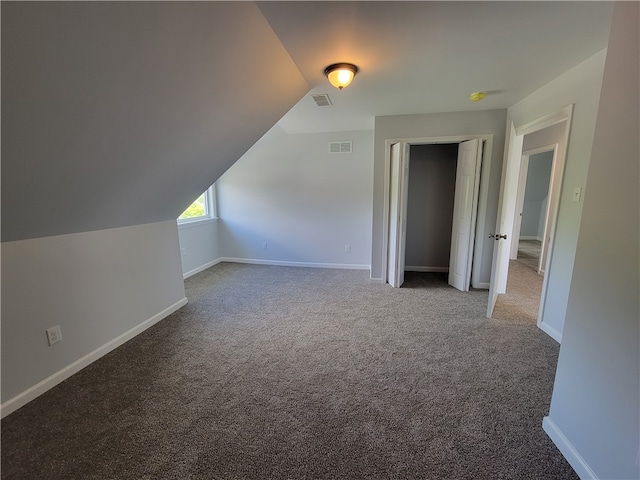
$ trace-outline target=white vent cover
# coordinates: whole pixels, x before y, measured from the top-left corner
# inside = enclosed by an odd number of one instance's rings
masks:
[[[326,106],[331,106],[332,104],[331,100],[327,94],[316,94],[312,95],[313,99],[319,107]]]
[[[329,142],[329,153],[333,154],[344,153],[352,153],[352,141],[342,141],[338,142]]]

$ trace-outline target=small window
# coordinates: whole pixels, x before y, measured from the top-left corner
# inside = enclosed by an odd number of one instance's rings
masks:
[[[186,223],[211,219],[216,218],[215,191],[215,185],[213,185],[199,196],[178,218],[178,223]]]

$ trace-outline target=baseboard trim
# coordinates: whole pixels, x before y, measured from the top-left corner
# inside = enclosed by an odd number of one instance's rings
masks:
[[[370,265],[350,264],[319,263],[282,261],[274,260],[252,259],[228,257],[219,258],[220,262],[240,263],[261,265],[282,266],[319,268],[338,269],[365,270],[370,270]]]
[[[532,236],[520,236],[519,239],[522,240],[533,240],[542,241],[542,237]]]
[[[218,264],[222,261],[219,257],[218,259],[208,262],[200,266],[185,273],[183,273],[183,280],[188,278],[209,268]]]
[[[488,282],[479,282],[474,285],[472,285],[473,288],[478,289],[482,289],[489,290],[490,288],[490,283]]]
[[[0,418],[7,416],[73,375],[87,366],[152,326],[172,313],[176,311],[188,303],[187,297],[182,298],[182,299],[110,341],[55,373],[21,393],[10,399],[0,405]]]
[[[538,324],[539,328],[560,344],[561,344],[562,339],[562,335],[559,331],[545,323],[546,322],[542,322]]]
[[[551,418],[547,416],[543,420],[542,425],[543,429],[578,475],[583,480],[589,479],[598,480],[597,476],[576,449]]]
[[[421,266],[405,266],[405,271],[422,272],[446,273],[450,272],[449,271],[449,267],[441,267]]]

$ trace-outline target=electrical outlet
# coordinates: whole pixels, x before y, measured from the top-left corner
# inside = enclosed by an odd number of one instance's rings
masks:
[[[62,341],[61,328],[59,325],[57,325],[46,330],[47,337],[49,346],[51,346],[58,342]]]
[[[351,245],[345,245],[344,248],[344,252],[347,253],[351,253]]]
[[[262,248],[263,250],[267,250],[268,244],[267,246],[267,242],[262,242]]]

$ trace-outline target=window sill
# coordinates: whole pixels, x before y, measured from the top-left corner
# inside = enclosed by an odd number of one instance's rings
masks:
[[[177,222],[178,229],[181,229],[190,227],[201,226],[206,224],[213,223],[217,222],[218,217],[210,217],[210,218],[190,220],[185,221]]]

